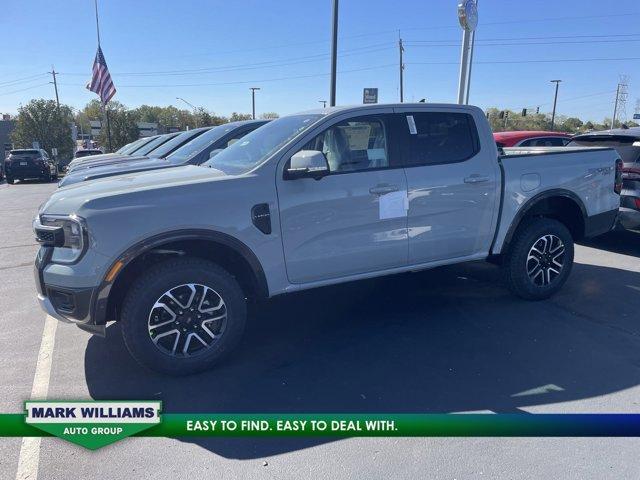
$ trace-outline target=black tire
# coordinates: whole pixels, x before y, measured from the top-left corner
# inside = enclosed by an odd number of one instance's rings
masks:
[[[517,230],[505,257],[502,266],[506,284],[513,294],[528,300],[540,300],[548,298],[557,292],[564,285],[571,271],[574,255],[574,244],[572,236],[568,229],[559,221],[548,218],[533,218],[525,221]],[[547,243],[558,249],[551,253],[538,254],[538,247],[547,245]],[[542,238],[557,238],[563,243],[564,251],[559,257],[554,257],[560,250],[559,244],[554,240],[555,244]],[[562,264],[560,269],[553,260]],[[531,250],[536,244],[536,250]],[[559,270],[558,274],[553,272]]]
[[[14,184],[14,180],[15,181],[12,177],[7,176],[6,178],[6,182],[9,184]]]
[[[212,368],[240,342],[246,323],[246,301],[243,291],[234,277],[217,265],[207,260],[196,258],[174,258],[155,265],[135,280],[123,302],[120,322],[125,344],[130,353],[139,363],[152,370],[171,375],[178,376],[191,374]],[[173,288],[190,283],[203,285],[213,290],[224,302],[226,317],[223,332],[208,348],[192,356],[176,356],[164,351],[152,340],[149,325],[154,304],[167,292]],[[170,324],[168,328],[182,328]]]
[[[49,172],[45,174],[44,175],[42,178],[43,181],[47,183],[50,183],[52,180],[52,176],[50,172]]]

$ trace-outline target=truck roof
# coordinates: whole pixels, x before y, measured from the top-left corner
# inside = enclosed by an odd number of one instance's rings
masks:
[[[346,105],[322,108],[299,112],[296,114],[321,114],[326,115],[336,113],[342,111],[365,110],[383,107],[396,107],[400,108],[413,107],[426,108],[424,107],[435,108],[452,108],[464,110],[480,109],[477,107],[469,105],[450,104],[442,103],[433,103],[416,102],[412,103],[388,103],[366,104],[358,104]]]

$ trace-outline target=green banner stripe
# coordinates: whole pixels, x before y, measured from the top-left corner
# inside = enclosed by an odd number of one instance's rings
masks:
[[[138,433],[134,436],[167,437],[273,437],[296,436],[300,437],[319,436],[344,437],[367,436],[582,436],[640,437],[640,414],[181,414],[161,414],[161,423]],[[0,414],[0,437],[51,436],[41,430],[26,424],[24,414]]]

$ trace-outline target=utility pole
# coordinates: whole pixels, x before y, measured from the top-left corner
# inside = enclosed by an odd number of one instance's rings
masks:
[[[319,100],[318,102],[323,104],[323,108],[326,108],[327,101],[325,100]]]
[[[333,0],[332,23],[332,32],[331,55],[331,63],[330,86],[330,99],[329,103],[331,107],[336,105],[336,84],[337,62],[337,53],[338,31],[338,8],[339,10],[338,0]]]
[[[615,123],[617,114],[618,104],[620,89],[620,82],[617,86],[615,102],[614,103],[614,109],[610,128],[612,129],[615,127]]]
[[[402,38],[400,38],[400,31],[399,33],[399,87],[400,103],[403,103],[403,73],[404,69],[403,56],[404,49],[403,45]]]
[[[57,80],[56,76],[58,72],[56,72],[54,67],[52,64],[52,72],[48,72],[52,74],[53,81],[49,83],[53,83],[55,91],[56,101],[58,111],[60,106],[59,102],[59,98],[57,84]]]
[[[562,81],[563,80],[551,80],[550,83],[555,83],[555,93],[554,98],[552,115],[551,124],[551,129],[553,132],[555,124],[555,120],[557,101],[559,85]]]
[[[260,87],[250,87],[250,89],[252,93],[252,117],[255,121],[255,92],[256,90],[260,90]]]

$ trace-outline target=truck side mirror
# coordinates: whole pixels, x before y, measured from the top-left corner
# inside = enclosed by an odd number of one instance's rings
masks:
[[[303,178],[312,178],[319,180],[323,177],[329,174],[330,171],[328,162],[323,152],[314,150],[301,150],[292,156],[288,167],[285,172],[285,179],[292,180]]]

